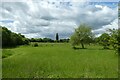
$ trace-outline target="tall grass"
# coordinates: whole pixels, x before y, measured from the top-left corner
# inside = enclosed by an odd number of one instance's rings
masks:
[[[87,46],[87,49],[79,49],[75,50],[71,48],[70,44],[67,43],[63,44],[52,44],[48,43],[46,44],[40,43],[38,47],[26,46],[22,46],[17,48],[11,49],[9,50],[14,51],[14,54],[11,56],[3,59],[3,77],[6,78],[56,78],[60,77],[61,78],[117,78],[118,76],[118,59],[117,55],[115,55],[113,50],[104,50],[100,49],[103,47],[94,45],[90,46]],[[3,53],[4,55],[4,52]]]

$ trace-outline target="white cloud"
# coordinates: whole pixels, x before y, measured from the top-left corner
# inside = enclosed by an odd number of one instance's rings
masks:
[[[95,5],[96,8],[98,8],[102,9],[104,7],[100,5]]]
[[[47,37],[54,38],[55,33],[59,33],[61,38],[65,38],[70,36],[73,32],[74,30],[79,24],[84,23],[88,24],[88,25],[92,26],[92,29],[94,29],[94,32],[104,32],[106,28],[113,28],[113,26],[117,25],[116,20],[117,22],[117,15],[118,15],[117,11],[117,7],[115,8],[111,8],[107,6],[99,5],[91,5],[85,2],[86,1],[80,2],[75,2],[74,0],[66,2],[61,2],[64,0],[56,1],[52,2],[54,1],[45,0],[47,1],[31,2],[33,1],[25,2],[11,2],[13,3],[6,2],[1,4],[0,9],[2,9],[2,11],[0,11],[0,15],[2,15],[1,20],[11,19],[15,21],[12,23],[4,23],[0,22],[1,25],[4,25],[11,30],[15,32],[24,34],[27,37]]]

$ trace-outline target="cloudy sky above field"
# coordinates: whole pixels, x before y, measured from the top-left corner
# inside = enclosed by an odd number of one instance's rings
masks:
[[[99,35],[104,32],[109,28],[118,28],[118,11],[117,0],[113,2],[100,2],[84,1],[84,0],[77,2],[79,1],[70,0],[66,1],[62,0],[41,0],[37,1],[25,0],[27,1],[17,2],[6,2],[0,3],[0,25],[5,26],[10,30],[17,33],[21,33],[25,35],[26,37],[31,38],[48,37],[54,39],[55,35],[55,33],[59,33],[60,38],[67,38],[74,32],[74,28],[77,28],[77,26],[83,23],[85,23],[91,26],[93,32],[97,35]]]

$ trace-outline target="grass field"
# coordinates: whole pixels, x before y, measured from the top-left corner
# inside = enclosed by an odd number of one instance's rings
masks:
[[[46,44],[41,43],[40,42],[39,47],[27,46],[22,46],[15,48],[7,49],[3,49],[3,55],[8,54],[10,55],[5,58],[3,58],[2,63],[2,68],[3,74],[2,72],[3,78],[59,78],[57,77],[64,78],[117,78],[118,76],[118,57],[114,52],[113,50],[102,50],[102,48],[101,46],[97,46],[91,45],[93,46],[87,46],[87,49],[79,49],[75,50],[71,48],[70,44],[66,43],[66,44],[61,43],[55,44],[46,43]]]

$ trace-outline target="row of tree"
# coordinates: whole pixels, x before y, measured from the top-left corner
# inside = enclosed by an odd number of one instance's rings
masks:
[[[60,39],[59,41],[59,36],[57,32],[56,35],[56,40],[53,40],[49,38],[33,38],[29,39],[25,37],[26,36],[19,34],[21,33],[17,34],[13,32],[12,32],[5,27],[0,26],[0,32],[2,32],[2,36],[1,34],[0,39],[2,39],[2,47],[14,47],[18,45],[28,45],[30,41],[31,42],[69,42],[69,39]]]
[[[32,38],[28,40],[31,42],[52,42],[50,43],[55,42],[69,42],[69,38],[67,39],[60,39],[59,41],[59,34],[57,32],[56,34],[55,37],[56,35],[56,40],[55,40],[48,38]]]
[[[97,44],[95,43],[102,45],[104,49],[109,49],[112,45],[113,49],[117,50],[118,53],[120,50],[120,29],[110,29],[109,28],[108,33],[104,33],[100,36],[99,37],[95,37],[93,33],[92,34],[92,29],[90,28],[91,27],[85,24],[81,24],[77,29],[76,27],[74,34],[71,36],[70,41],[74,49],[76,45],[81,45],[83,49],[84,47],[85,49],[84,44],[88,44],[92,43]]]
[[[0,30],[2,33],[2,37],[1,35],[2,41],[2,47],[14,47],[18,45],[23,45],[27,44],[28,45],[29,44],[29,40],[26,38],[24,37],[26,36],[19,34],[21,33],[17,34],[13,32],[12,32],[5,27],[0,26]]]
[[[120,44],[119,39],[120,41],[120,29],[109,29],[108,32],[110,33],[103,33],[100,37],[96,38],[96,42],[97,42],[101,45],[102,45],[104,49],[110,49],[108,48],[113,47],[113,49],[118,49]]]
[[[116,49],[116,54],[117,52],[120,56],[120,29],[109,29],[108,32],[110,33],[103,33],[100,37],[96,38],[96,42],[97,42],[101,45],[102,45],[104,49],[110,49],[112,47],[115,51]]]
[[[69,39],[65,39],[55,40],[48,38],[32,38],[28,40],[31,42],[48,42],[52,43],[57,42],[63,43],[64,42],[69,42]]]
[[[85,49],[84,44],[88,44],[92,43],[96,44],[97,43],[103,46],[104,49],[110,49],[108,48],[112,46],[114,48],[112,49],[119,50],[120,46],[119,48],[120,42],[120,29],[111,29],[107,30],[110,32],[108,33],[104,33],[99,37],[96,38],[96,36],[95,38],[91,30],[93,29],[89,28],[91,27],[85,24],[81,24],[77,29],[76,27],[74,34],[71,36],[70,41],[74,49],[76,45],[81,45],[83,49],[84,47]],[[56,35],[56,40],[53,40],[49,38],[33,38],[29,39],[19,33],[19,34],[14,33],[7,29],[7,28],[0,26],[0,31],[2,32],[2,36],[0,36],[2,39],[2,47],[9,47],[13,46],[29,44],[29,42],[69,42],[69,39],[60,39],[59,41],[59,36],[57,32]]]

